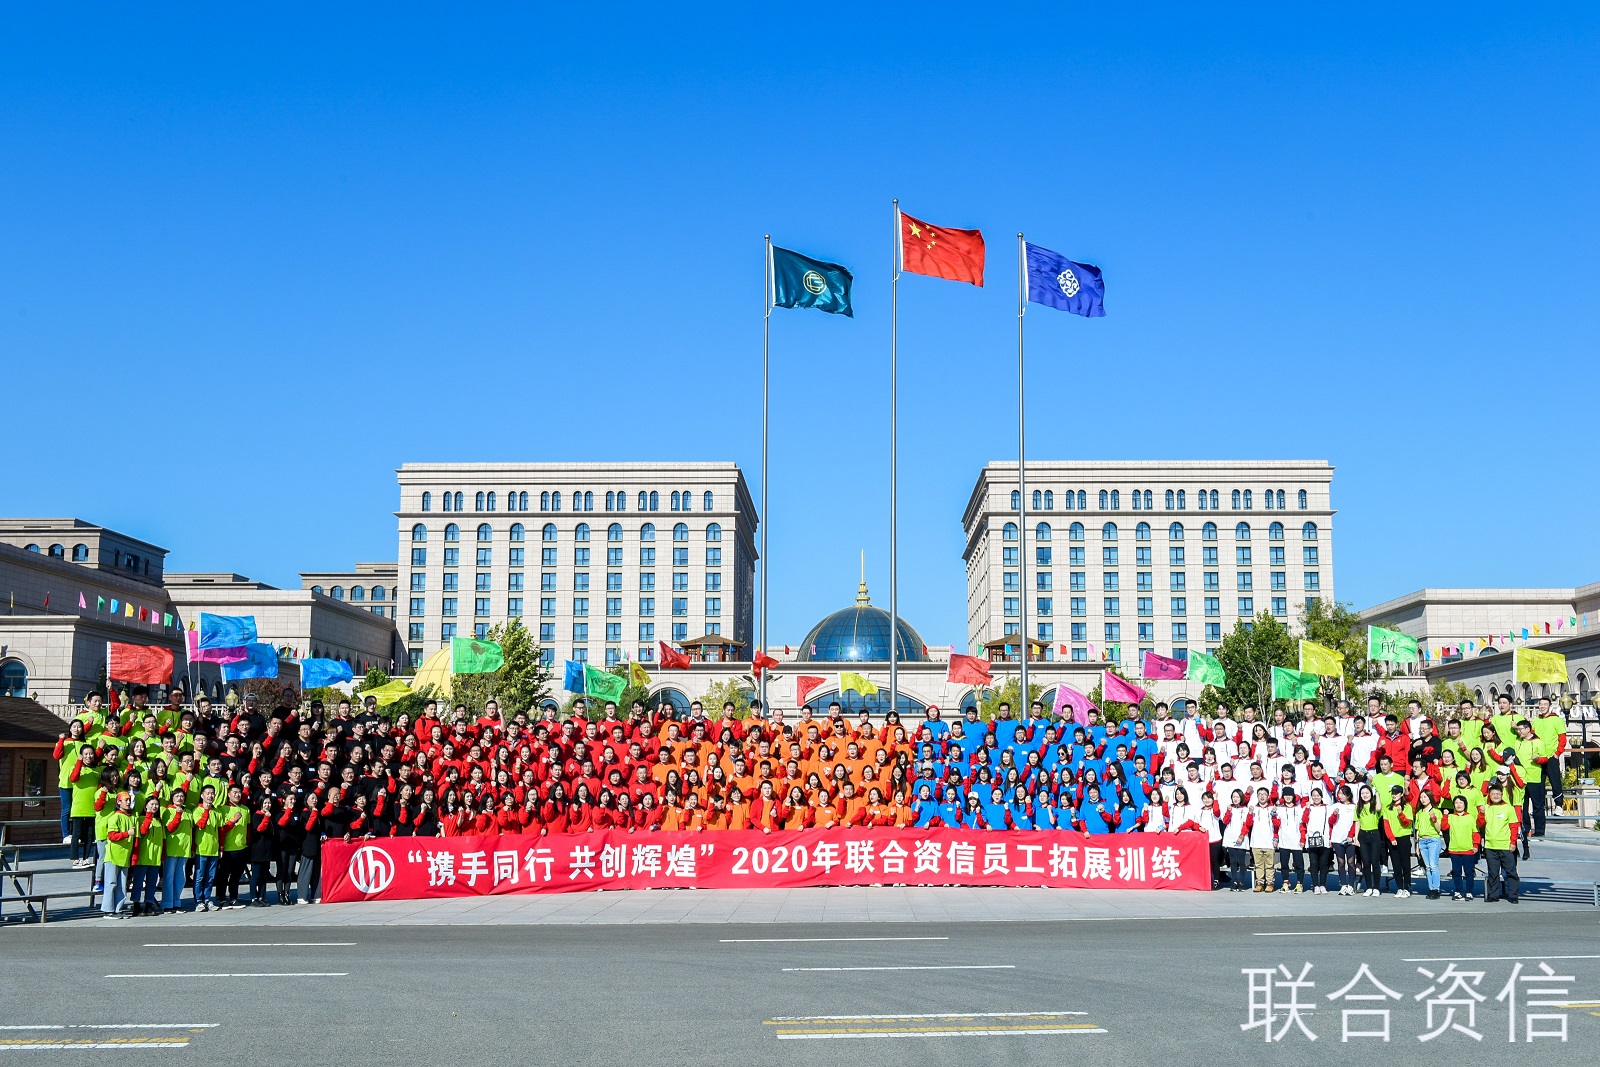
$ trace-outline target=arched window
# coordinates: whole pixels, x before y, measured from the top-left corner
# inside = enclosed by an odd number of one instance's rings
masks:
[[[1178,522],[1174,522],[1169,527],[1169,541],[1182,541],[1185,537],[1185,530],[1183,524]]]
[[[64,559],[65,555],[65,549],[60,543],[50,545],[47,553],[50,557],[58,559]]]
[[[1047,523],[1040,522],[1036,527],[1036,540],[1041,541],[1050,541],[1052,538],[1052,527]]]
[[[330,591],[331,598],[338,600],[344,600],[345,591],[343,587],[339,585],[333,585]]]
[[[551,494],[552,505],[551,510],[557,512],[562,511],[562,495],[560,491],[553,491]]]
[[[1154,504],[1154,495],[1152,490],[1144,490],[1144,506],[1145,510],[1153,510]]]
[[[1209,495],[1210,499],[1210,505],[1212,510],[1220,510],[1220,492],[1217,490],[1211,490]]]
[[[518,510],[526,512],[529,508],[529,494],[525,491],[518,493]]]
[[[682,501],[682,509],[685,511],[692,511],[692,497],[690,492],[686,490],[681,493]]]
[[[1249,510],[1253,509],[1253,503],[1252,490],[1246,489],[1243,491],[1244,509]]]
[[[425,512],[431,511],[432,505],[432,493],[426,490],[422,495],[421,506],[421,510]]]
[[[1044,493],[1044,510],[1054,510],[1054,495],[1052,490],[1046,490]]]
[[[1021,507],[1021,496],[1019,490],[1012,490],[1010,496],[1010,509],[1017,512]]]
[[[1085,540],[1085,528],[1082,523],[1074,522],[1069,528],[1069,541],[1081,542]]]
[[[0,696],[26,697],[28,690],[28,675],[26,666],[18,660],[5,660],[0,666]]]
[[[1247,523],[1241,522],[1236,525],[1236,540],[1241,541],[1246,541],[1251,539],[1251,526]]]
[[[649,492],[648,509],[653,512],[659,510],[659,495],[657,491]]]
[[[1108,522],[1103,525],[1102,530],[1102,541],[1114,541],[1118,539],[1118,529],[1115,523]]]
[[[1165,508],[1168,510],[1173,510],[1175,506],[1175,496],[1174,491],[1169,489],[1165,491],[1164,497],[1165,499]]]
[[[590,541],[590,526],[586,523],[579,523],[576,527],[574,533],[574,538],[576,542],[586,542]]]
[[[1308,495],[1306,490],[1302,489],[1298,491],[1298,506],[1300,510],[1306,510],[1308,507]]]
[[[509,540],[512,542],[523,542],[525,539],[525,527],[520,523],[515,523],[510,527],[509,534]]]
[[[615,504],[616,496],[614,491],[608,491],[606,495],[605,510],[610,512],[615,510]]]
[[[1120,510],[1120,493],[1117,489],[1110,492],[1110,506],[1112,510]]]
[[[1146,522],[1139,522],[1136,527],[1136,541],[1151,541],[1151,526]]]
[[[542,541],[547,542],[553,542],[557,540],[557,527],[552,523],[548,523],[543,526],[541,534]]]
[[[448,512],[453,510],[453,494],[449,492],[445,492],[442,498],[442,510]]]
[[[1272,510],[1274,506],[1274,498],[1272,490],[1269,489],[1264,491],[1264,508],[1268,510]]]
[[[653,523],[646,523],[641,527],[640,534],[640,541],[655,541],[656,529]]]
[[[1130,494],[1130,505],[1133,510],[1142,510],[1142,496],[1139,490],[1133,490]]]
[[[1042,504],[1043,498],[1042,491],[1036,489],[1032,493],[1032,508],[1035,510],[1042,510]]]
[[[1186,491],[1181,489],[1177,491],[1177,510],[1186,510]]]
[[[1212,522],[1206,522],[1202,528],[1202,541],[1214,541],[1218,540],[1218,528],[1216,524]]]
[[[648,509],[648,494],[644,491],[638,492],[637,510],[644,511]]]
[[[417,524],[412,527],[411,537],[414,542],[419,542],[426,541],[427,537],[427,532],[426,527],[422,524]]]
[[[476,533],[476,537],[479,542],[487,542],[492,540],[492,532],[489,524],[486,523],[478,525]]]
[[[1013,542],[1018,540],[1018,527],[1016,523],[1009,522],[1004,525],[1002,533],[1003,540],[1009,542]]]
[[[460,532],[459,527],[453,523],[447,525],[445,529],[444,540],[447,542],[458,542],[460,539]]]
[[[1067,491],[1064,495],[1064,506],[1066,510],[1074,510],[1076,505],[1076,494],[1072,491]]]
[[[551,494],[547,491],[540,493],[540,511],[547,512],[551,510]]]
[[[358,585],[350,588],[350,601],[365,601],[365,588]]]
[[[1275,521],[1269,525],[1269,540],[1276,541],[1280,541],[1284,540],[1284,528],[1282,523]]]
[[[1207,491],[1201,490],[1198,494],[1198,506],[1199,510],[1208,510],[1208,496]]]
[[[458,491],[453,494],[454,498],[454,508],[458,513],[464,509],[464,494]]]
[[[584,511],[594,511],[594,495],[592,491],[587,491],[583,494],[584,502]]]
[[[487,492],[487,511],[492,512],[496,511],[497,507],[497,494],[493,491]]]
[[[680,494],[676,491],[672,491],[670,498],[670,510],[675,511],[680,511]]]
[[[714,498],[712,491],[706,491],[703,495],[703,510],[708,512],[714,510],[713,506]]]
[[[722,531],[720,524],[712,523],[707,526],[705,533],[705,539],[709,542],[717,542],[721,541]]]
[[[616,491],[616,510],[620,512],[626,510],[627,495],[626,491]]]
[[[89,557],[89,550],[87,544],[79,543],[74,546],[72,554],[73,561],[78,562],[87,561]]]
[[[623,538],[623,533],[621,525],[617,523],[613,523],[608,526],[607,533],[607,538],[608,542],[621,542]]]
[[[678,523],[674,525],[673,534],[673,538],[674,542],[688,542],[688,528],[686,524],[682,523]]]
[[[1077,506],[1078,510],[1087,510],[1087,491],[1079,490],[1076,495],[1077,497]]]
[[[1107,510],[1109,505],[1109,493],[1105,490],[1101,490],[1098,495],[1099,507],[1100,510]]]
[[[1318,528],[1316,524],[1312,522],[1306,522],[1302,528],[1302,539],[1310,541],[1318,539]]]
[[[371,599],[375,601],[384,601],[386,598],[386,591],[384,587],[380,585],[374,585],[371,589]]]
[[[315,594],[324,594],[325,592],[324,588],[319,585],[313,585],[310,590]]]
[[[1241,494],[1239,490],[1236,489],[1231,492],[1231,504],[1233,509],[1237,510],[1241,509]]]
[[[1286,508],[1286,498],[1285,491],[1280,489],[1276,491],[1277,499],[1277,510],[1283,510]]]

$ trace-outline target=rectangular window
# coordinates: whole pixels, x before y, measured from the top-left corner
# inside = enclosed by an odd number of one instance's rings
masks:
[[[655,566],[655,554],[656,550],[652,547],[641,547],[639,554],[639,564],[641,568],[649,568]]]
[[[556,599],[552,597],[541,598],[540,605],[540,615],[548,617],[556,615]]]
[[[491,574],[487,573],[477,573],[475,576],[475,591],[489,591],[492,589],[491,580]]]
[[[1051,547],[1045,546],[1040,546],[1036,548],[1036,564],[1039,566],[1050,566],[1052,563],[1052,551]]]
[[[1153,591],[1153,576],[1151,572],[1142,571],[1136,573],[1136,586],[1139,591]]]
[[[687,548],[673,548],[672,565],[675,567],[687,567],[689,564]]]
[[[687,617],[688,613],[688,597],[674,597],[672,600],[672,612],[674,617]]]
[[[619,649],[613,648],[607,648],[605,651],[605,664],[608,669],[617,666],[621,661],[621,653]],[[608,626],[608,641],[613,640],[610,636],[610,629]],[[620,640],[620,634],[617,639]]]
[[[1282,617],[1287,617],[1287,597],[1273,597],[1271,600],[1271,608],[1273,616]]]
[[[408,656],[410,664],[413,668],[419,667],[424,659],[424,650],[420,649],[414,649],[409,651]]]
[[[417,643],[425,640],[425,624],[421,623],[410,623],[408,627],[408,640],[412,643]]]
[[[1279,546],[1273,546],[1269,548],[1269,566],[1280,567],[1285,566],[1285,551],[1283,547]]]
[[[1071,547],[1069,550],[1069,566],[1082,567],[1086,565],[1086,552],[1084,548],[1080,547]]]
[[[513,548],[509,549],[509,566],[515,568],[524,566],[525,552],[524,548]]]
[[[1170,614],[1177,617],[1182,617],[1187,615],[1187,601],[1186,597],[1172,597],[1170,604]]]
[[[640,574],[640,582],[639,589],[642,591],[654,591],[656,587],[656,575],[652,572]]]
[[[655,612],[655,597],[640,597],[638,615],[645,617],[653,617]]]
[[[573,608],[572,614],[577,617],[587,617],[589,613],[589,601],[587,597],[581,598],[574,598],[572,602]]]
[[[410,598],[410,605],[409,614],[414,617],[419,616],[425,616],[426,612],[425,603],[425,598],[419,597]]]
[[[490,602],[491,598],[487,597],[479,597],[475,599],[475,606],[474,613],[475,617],[487,617],[491,615]]]
[[[1071,626],[1071,640],[1075,642],[1083,642],[1087,640],[1087,623],[1073,623]]]
[[[541,556],[541,565],[546,568],[552,568],[558,566],[558,550],[553,547],[547,547],[542,549]]]
[[[1185,565],[1185,549],[1181,546],[1177,546],[1169,549],[1169,565],[1175,567],[1180,567]]]
[[[586,548],[574,548],[574,567],[581,568],[587,568],[590,564],[590,549]]]
[[[521,572],[511,572],[508,576],[508,590],[512,592],[521,592],[524,588],[524,574]]]
[[[1086,591],[1086,573],[1079,571],[1070,572],[1069,579],[1069,586],[1072,591]]]
[[[540,623],[539,638],[542,645],[549,645],[555,641],[555,623]]]
[[[425,567],[427,553],[425,548],[413,548],[411,554],[411,566],[415,568]]]
[[[1303,550],[1303,565],[1308,566],[1318,566],[1318,550],[1317,546],[1306,546]]]
[[[1315,591],[1320,590],[1320,576],[1319,572],[1313,571],[1308,571],[1304,573],[1304,588],[1308,591]]]
[[[523,598],[519,597],[513,597],[507,599],[507,615],[510,617],[521,617],[523,613]]]
[[[612,567],[620,567],[623,563],[623,549],[620,547],[608,547],[607,552],[607,566]]]
[[[1116,572],[1108,572],[1103,575],[1103,591],[1117,591],[1120,587],[1120,575]]]
[[[474,626],[474,636],[480,640],[486,640],[488,635],[489,623],[476,623]]]
[[[1220,616],[1220,597],[1204,597],[1204,612],[1207,617],[1215,617]]]
[[[1120,623],[1106,623],[1104,626],[1104,638],[1105,642],[1110,643],[1119,642],[1121,638]]]
[[[540,649],[540,657],[541,665],[547,668],[553,668],[555,661],[555,649],[551,647],[544,647]],[[553,641],[553,633],[551,638]]]
[[[1172,623],[1172,640],[1175,645],[1187,642],[1187,623]]]
[[[606,643],[613,644],[621,642],[621,634],[622,624],[618,623],[608,623],[606,626]]]
[[[1220,623],[1205,623],[1206,641],[1213,644],[1220,642],[1222,638]]]
[[[1116,616],[1120,615],[1120,597],[1108,597],[1103,599],[1103,614],[1106,616]]]
[[[1248,618],[1253,616],[1254,612],[1253,603],[1253,597],[1238,597],[1237,613],[1239,616]]]
[[[707,573],[705,577],[705,590],[711,592],[720,591],[721,587],[721,577],[720,573]]]
[[[459,576],[458,572],[446,572],[443,576],[443,581],[442,586],[444,591],[449,592],[459,591]]]
[[[638,640],[641,642],[653,642],[655,639],[655,628],[653,623],[640,623],[638,629]],[[647,658],[641,653],[640,659]],[[653,649],[651,649],[651,657],[653,660]]]
[[[553,592],[557,590],[557,575],[552,572],[541,572],[541,591],[548,592]]]
[[[413,591],[423,591],[426,587],[426,576],[424,572],[413,572],[410,576],[410,589]]]
[[[446,568],[459,566],[459,548],[444,548],[444,562],[443,564]]]
[[[1020,587],[1019,582],[1019,576],[1017,572],[1007,571],[1003,573],[1003,591],[1018,591]]]
[[[1072,597],[1070,603],[1070,610],[1072,615],[1080,617],[1086,616],[1086,598],[1082,597]]]
[[[588,662],[588,652],[587,648],[574,648],[571,652],[569,658],[576,662],[583,663]]]
[[[1236,589],[1243,591],[1253,590],[1253,573],[1249,572],[1238,572],[1236,575]]]
[[[588,634],[589,628],[587,623],[574,623],[572,630],[572,638],[575,643],[588,641]]]
[[[1053,641],[1053,624],[1047,623],[1042,623],[1038,625],[1038,639],[1047,642]],[[1047,648],[1045,651],[1046,658],[1050,658],[1053,650]]]
[[[606,600],[606,613],[608,617],[620,617],[622,613],[622,597],[608,597]]]
[[[1003,636],[1009,637],[1016,636],[1020,633],[1020,624],[1013,622],[1006,622],[1003,626]]]
[[[573,587],[574,591],[587,592],[590,587],[590,575],[586,572],[575,573],[573,577],[574,581]]]
[[[488,548],[478,548],[476,551],[476,567],[488,567],[492,566],[492,549]]]
[[[1169,586],[1171,591],[1186,591],[1186,574],[1183,572],[1175,572],[1169,575]]]
[[[606,576],[606,587],[608,591],[621,591],[623,587],[623,577],[621,572],[608,572]]]
[[[1003,547],[1002,554],[1002,566],[1007,567],[1015,567],[1019,566],[1019,553],[1017,547]]]
[[[721,610],[721,597],[707,597],[705,600],[705,615],[709,617],[715,617],[720,616]]]
[[[457,598],[452,597],[442,598],[442,615],[446,617],[453,617],[457,615]]]
[[[688,576],[687,572],[674,572],[672,576],[673,580],[673,591],[688,591]]]
[[[453,623],[444,623],[441,627],[441,642],[447,644],[457,635],[457,624]]]
[[[1246,567],[1251,566],[1252,560],[1251,550],[1249,546],[1241,546],[1236,549],[1236,566]]]
[[[1217,548],[1208,546],[1203,548],[1202,553],[1202,562],[1203,566],[1212,567],[1217,566],[1219,557]]]
[[[1152,565],[1152,551],[1150,547],[1145,546],[1136,547],[1136,566],[1148,567]]]
[[[1154,642],[1154,623],[1138,623],[1138,640],[1142,643]]]
[[[1053,588],[1053,574],[1050,572],[1038,572],[1036,575],[1036,591],[1051,591]]]
[[[1113,546],[1103,547],[1102,554],[1102,558],[1103,566],[1110,567],[1114,567],[1118,565],[1118,549]]]
[[[688,625],[685,623],[674,623],[672,626],[672,633],[671,640],[675,643],[680,643],[688,639]]]
[[[1082,647],[1074,647],[1071,652],[1071,658],[1073,662],[1086,662],[1088,658],[1087,655],[1087,649]],[[1074,640],[1080,639],[1075,637]]]
[[[1040,617],[1048,617],[1053,615],[1053,598],[1049,597],[1038,597],[1036,600],[1036,614]]]
[[[1153,598],[1149,597],[1138,597],[1136,603],[1137,614],[1142,617],[1148,617],[1153,616]]]
[[[705,566],[709,568],[712,567],[720,567],[721,563],[721,551],[720,547],[708,547],[705,551]]]
[[[1212,571],[1208,571],[1203,573],[1204,583],[1204,587],[1206,591],[1220,591],[1220,577],[1219,572]]]
[[[1282,571],[1273,571],[1270,576],[1271,582],[1271,588],[1275,591],[1279,591],[1286,590],[1286,573]]]
[[[1020,616],[1020,599],[1017,597],[1005,597],[1003,600],[1003,615],[1009,617],[1016,617]]]

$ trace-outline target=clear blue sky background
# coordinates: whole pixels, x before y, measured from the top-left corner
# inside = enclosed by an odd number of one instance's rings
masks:
[[[851,600],[862,547],[876,601],[887,602],[887,370],[890,197],[932,222],[982,228],[990,240],[990,285],[981,289],[914,277],[901,284],[902,612],[935,644],[964,640],[961,511],[983,462],[1014,456],[1014,233],[1105,268],[1108,318],[1090,321],[1044,310],[1030,317],[1031,456],[1038,458],[1327,458],[1335,463],[1337,595],[1361,607],[1425,585],[1561,585],[1600,579],[1594,425],[1597,282],[1597,8],[1204,6],[1057,5],[1025,18],[1012,6],[746,5],[528,12],[383,3],[229,10],[32,5],[0,14],[0,348],[6,404],[5,512],[86,517],[170,547],[172,569],[221,569],[292,585],[299,571],[395,557],[395,466],[406,460],[734,459],[758,477],[762,235],[856,270],[856,319],[786,311],[774,316],[773,637],[796,642],[815,617]]]

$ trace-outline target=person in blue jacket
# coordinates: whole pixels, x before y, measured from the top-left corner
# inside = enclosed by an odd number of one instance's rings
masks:
[[[1031,808],[1027,790],[1024,786],[1019,784],[1014,788],[1011,801],[1007,806],[1007,812],[1011,828],[1018,830],[1029,830],[1033,829],[1031,814]]]
[[[959,789],[955,784],[945,786],[944,799],[937,805],[937,818],[942,826],[952,828],[963,826],[963,818],[964,806]]]
[[[974,791],[967,794],[965,803],[959,825],[969,829],[986,829],[982,803],[978,794]]]
[[[1118,795],[1118,802],[1116,832],[1123,833],[1130,833],[1138,829],[1139,817],[1142,811],[1143,805],[1136,803],[1136,798],[1126,790],[1121,790]]]
[[[1024,725],[1013,717],[1011,708],[1008,702],[1002,702],[999,706],[995,719],[990,725],[990,732],[994,738],[996,746],[1003,750],[1012,749],[1016,743],[1018,731]]]
[[[1103,799],[1098,784],[1086,787],[1084,799],[1079,805],[1074,816],[1074,826],[1081,832],[1089,834],[1108,834],[1116,823],[1115,803],[1108,803]]]
[[[998,785],[989,790],[989,797],[981,802],[982,828],[993,830],[1005,830],[1010,828],[1009,811],[1002,790]]]
[[[1071,829],[1071,812],[1060,806],[1055,795],[1047,789],[1041,788],[1035,798],[1031,818],[1033,829],[1040,830]]]
[[[930,826],[939,816],[939,805],[933,794],[933,786],[927,782],[919,782],[917,789],[916,797],[911,806],[915,817],[913,825],[920,828]]]

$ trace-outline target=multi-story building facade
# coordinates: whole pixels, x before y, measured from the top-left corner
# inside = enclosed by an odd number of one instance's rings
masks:
[[[1030,461],[1026,469],[1028,500],[1020,498],[1016,463],[992,462],[981,471],[965,509],[968,639],[972,650],[1000,638],[1017,636],[1019,651],[1025,610],[1029,637],[1044,644],[1045,657],[1092,663],[1111,655],[1135,666],[1145,650],[1186,658],[1189,648],[1213,651],[1236,622],[1267,612],[1291,624],[1314,598],[1334,598],[1331,487],[1333,467],[1325,461]]]
[[[397,606],[399,602],[398,569],[394,563],[374,562],[357,562],[353,571],[329,572],[301,572],[302,589],[326,595],[337,601],[344,601],[377,615],[393,620],[398,619]]]
[[[733,637],[749,657],[754,638],[755,507],[741,470],[733,463],[413,463],[399,467],[400,504],[397,513],[401,634],[413,665],[455,636],[486,635],[491,625],[519,616],[537,639],[548,662],[567,659],[613,665],[626,659],[655,660],[658,640],[673,644],[708,635]]]

